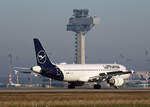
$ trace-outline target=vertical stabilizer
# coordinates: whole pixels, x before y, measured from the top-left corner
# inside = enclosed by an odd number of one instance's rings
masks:
[[[49,59],[46,53],[39,40],[40,39],[35,38],[33,39],[34,43],[35,51],[36,55],[37,65],[41,67],[42,68],[52,68],[56,66],[49,60]]]

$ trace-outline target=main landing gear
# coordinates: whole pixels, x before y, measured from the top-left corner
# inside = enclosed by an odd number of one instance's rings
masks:
[[[95,84],[94,87],[94,89],[101,89],[101,85],[97,84]]]
[[[75,89],[75,85],[73,84],[69,84],[68,87],[68,89]]]

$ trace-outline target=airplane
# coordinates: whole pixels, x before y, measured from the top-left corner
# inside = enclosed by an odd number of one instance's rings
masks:
[[[124,80],[129,78],[129,76],[135,71],[131,70],[127,70],[125,66],[118,64],[56,64],[51,61],[48,57],[44,49],[39,40],[40,39],[34,38],[33,41],[34,41],[34,45],[36,57],[37,65],[30,68],[30,70],[39,75],[41,75],[55,80],[68,82],[68,87],[69,89],[73,89],[77,86],[81,86],[85,84],[83,83],[94,83],[93,88],[96,89],[100,89],[101,87],[100,83],[104,81],[108,81],[106,82],[115,88],[118,88],[124,84]]]

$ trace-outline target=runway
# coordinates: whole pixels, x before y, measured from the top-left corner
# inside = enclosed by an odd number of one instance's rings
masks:
[[[105,92],[103,93],[112,92],[116,93],[119,92],[150,92],[150,89],[148,88],[145,89],[141,88],[129,88],[113,89],[107,89],[109,88],[105,89],[94,89],[86,88],[88,89],[79,88],[75,89],[59,88],[48,88],[50,89],[44,88],[1,88],[0,91],[0,93],[89,93],[100,92],[98,93]]]

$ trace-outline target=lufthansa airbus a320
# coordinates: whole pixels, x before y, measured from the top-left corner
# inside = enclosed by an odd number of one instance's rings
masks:
[[[31,68],[31,69],[33,72],[38,74],[55,80],[68,82],[68,88],[74,88],[77,86],[81,86],[85,84],[83,83],[94,82],[94,84],[93,88],[96,89],[100,89],[101,87],[100,83],[104,81],[107,81],[107,83],[116,88],[117,88],[123,85],[124,84],[124,80],[129,78],[129,77],[133,72],[133,70],[127,70],[125,66],[118,64],[54,64],[48,57],[46,53],[39,40],[35,38],[34,40],[33,38],[35,50],[36,55],[37,65],[32,67]]]

